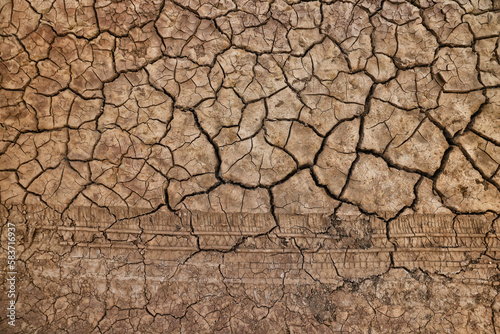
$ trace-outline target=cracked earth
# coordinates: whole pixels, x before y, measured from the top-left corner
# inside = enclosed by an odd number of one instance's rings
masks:
[[[7,261],[7,222],[17,224],[17,324],[13,329],[2,312],[0,331],[20,333],[500,333],[500,2],[496,0],[364,0],[353,1],[157,0],[1,0],[0,7],[0,215],[2,223],[2,267]],[[1,268],[2,310],[7,303],[6,269]]]

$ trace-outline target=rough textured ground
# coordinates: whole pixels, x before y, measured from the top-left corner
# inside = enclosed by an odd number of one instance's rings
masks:
[[[7,221],[17,226],[17,324],[13,329],[2,312],[0,332],[24,333],[500,333],[500,2],[496,0],[352,0],[339,1],[171,0],[49,0],[0,0],[0,218],[2,222],[2,267],[6,259]],[[2,311],[7,302],[6,270],[1,268]]]

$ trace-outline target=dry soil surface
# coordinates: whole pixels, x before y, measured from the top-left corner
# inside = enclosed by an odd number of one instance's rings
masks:
[[[257,0],[0,0],[0,134],[1,308],[0,333],[500,333],[500,0],[345,0],[341,1]],[[8,226],[15,226],[16,327],[8,324]]]

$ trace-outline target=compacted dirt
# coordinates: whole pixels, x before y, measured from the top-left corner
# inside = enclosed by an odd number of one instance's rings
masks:
[[[1,0],[0,7],[0,219],[2,223],[0,333],[500,333],[500,2],[496,0],[346,0],[342,1],[256,0],[80,0]],[[13,327],[7,318],[12,274],[15,278],[16,321]],[[7,268],[9,226],[15,226],[15,268]]]

